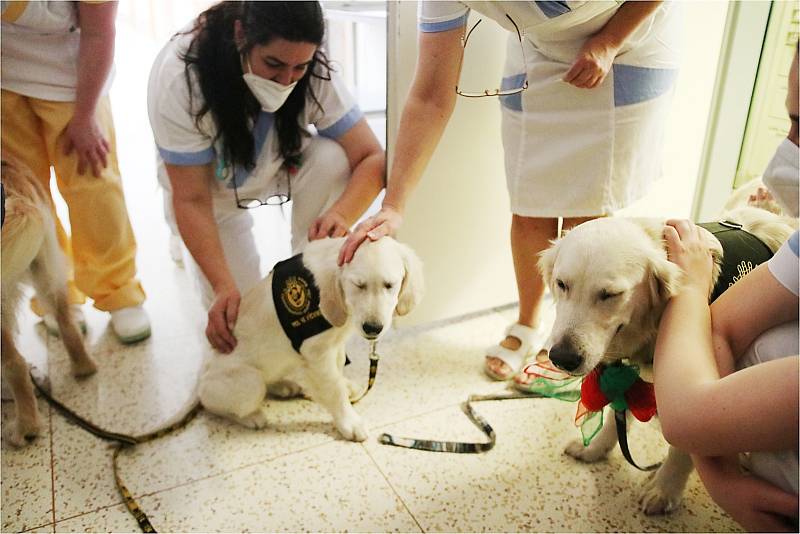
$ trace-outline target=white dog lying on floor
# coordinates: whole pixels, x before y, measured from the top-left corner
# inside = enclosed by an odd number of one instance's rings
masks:
[[[299,328],[319,318],[319,313],[307,308],[311,298],[304,280],[291,274],[278,293],[273,292],[274,271],[243,296],[234,334],[239,342],[232,354],[212,354],[200,379],[198,393],[201,404],[211,412],[231,419],[251,428],[262,428],[268,423],[263,403],[268,390],[282,397],[300,393],[296,385],[285,381],[287,375],[299,367],[305,372],[307,393],[329,411],[339,432],[348,440],[364,441],[367,433],[361,418],[350,404],[348,384],[342,373],[345,359],[345,343],[354,331],[371,341],[377,340],[390,326],[394,313],[405,316],[421,298],[423,285],[421,264],[413,250],[391,238],[364,242],[351,262],[339,268],[337,261],[343,238],[312,241],[302,255],[302,263],[310,272],[319,290],[319,312],[333,327],[295,343],[296,351],[282,326],[277,312],[285,304],[292,324]]]
[[[652,362],[653,347],[661,315],[669,298],[680,291],[682,273],[678,266],[668,260],[662,236],[664,220],[650,219],[601,218],[577,226],[543,253],[538,264],[556,303],[556,318],[546,346],[552,364],[576,377],[586,375],[599,364],[627,359],[641,366]],[[641,501],[643,511],[648,514],[667,513],[678,505],[692,466],[689,456],[671,447],[666,460],[645,486]],[[727,214],[726,220],[737,222],[774,253],[796,228],[798,221],[755,208],[740,208]],[[587,447],[579,438],[568,445],[565,452],[581,461],[592,462],[605,458],[617,442],[615,417],[606,417],[603,428]],[[708,232],[704,232],[715,261],[713,277],[716,284],[721,271],[722,247],[718,239]]]

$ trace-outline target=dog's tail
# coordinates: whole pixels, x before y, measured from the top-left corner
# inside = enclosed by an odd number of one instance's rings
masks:
[[[725,213],[725,217],[742,224],[743,229],[759,238],[774,254],[798,227],[798,220],[791,217],[773,214],[756,207],[740,207]]]
[[[18,280],[37,255],[45,239],[48,226],[52,219],[41,186],[23,165],[3,160],[2,165],[2,180],[6,195],[6,218],[2,228],[2,270],[4,278]]]

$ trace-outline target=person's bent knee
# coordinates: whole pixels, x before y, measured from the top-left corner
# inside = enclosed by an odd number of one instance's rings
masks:
[[[307,150],[309,153],[309,164],[314,165],[316,169],[319,169],[319,173],[328,176],[334,182],[341,180],[347,181],[351,173],[349,161],[346,153],[343,147],[335,141],[322,136],[316,136]]]

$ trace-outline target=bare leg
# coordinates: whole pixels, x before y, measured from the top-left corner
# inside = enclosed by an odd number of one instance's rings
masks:
[[[549,246],[549,241],[556,237],[558,219],[552,218],[536,218],[513,215],[511,229],[511,243],[519,300],[519,311],[518,322],[523,325],[531,327],[538,323],[539,307],[545,289],[538,267],[538,254]],[[488,357],[486,363],[487,367],[497,374],[507,376],[516,371],[498,358]],[[521,341],[515,337],[508,336],[501,342],[501,346],[511,350],[516,350],[521,346]]]

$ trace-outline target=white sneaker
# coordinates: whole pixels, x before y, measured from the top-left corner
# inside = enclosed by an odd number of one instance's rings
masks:
[[[137,305],[116,310],[110,312],[111,316],[111,325],[114,332],[122,343],[129,344],[143,340],[151,336],[151,331],[149,319],[147,314],[141,305]]]
[[[87,325],[85,317],[80,304],[71,304],[69,307],[69,312],[72,316],[83,334],[86,334],[87,330]],[[50,313],[46,313],[42,318],[45,327],[48,334],[58,337],[60,334],[59,326],[54,314]]]
[[[171,258],[178,266],[183,266],[183,247],[181,237],[171,234],[169,240],[169,250]]]

